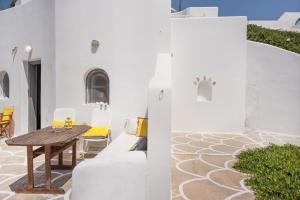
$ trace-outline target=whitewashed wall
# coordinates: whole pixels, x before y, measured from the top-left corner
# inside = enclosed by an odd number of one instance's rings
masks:
[[[37,0],[29,3],[5,10],[0,11],[0,71],[4,70],[8,72],[10,81],[10,96],[9,100],[0,100],[0,110],[2,110],[5,105],[13,105],[15,108],[14,120],[15,118],[15,135],[19,135],[28,131],[28,85],[23,61],[28,61],[28,59],[41,59],[42,73],[41,110],[42,126],[48,125],[50,123],[53,109],[55,104],[55,95],[54,90],[55,86],[54,79],[54,62],[54,1],[44,0]],[[26,53],[24,49],[26,45],[30,45],[33,49],[31,57]],[[18,48],[17,53],[13,57],[12,50],[15,46]]]
[[[33,0],[17,0],[16,5],[19,5],[31,2]]]
[[[233,132],[241,132],[244,130],[245,116],[245,99],[246,77],[246,17],[221,17],[219,18],[173,18],[171,21],[171,50],[173,55],[172,66],[173,89],[172,124],[173,131],[210,131]],[[210,76],[217,83],[213,87],[212,102],[197,102],[197,91],[196,87],[193,83],[196,77],[203,78],[205,75],[209,80]]]
[[[270,131],[294,134],[300,135],[300,59],[300,55],[295,53],[291,52],[269,45],[248,41],[247,82],[247,113],[246,126],[251,128]]]
[[[253,20],[249,21],[249,24],[253,24],[267,28],[274,29],[280,29],[289,31],[293,31],[300,32],[300,28],[296,26],[295,25],[298,19],[300,19],[300,12],[286,12],[282,14],[278,20],[257,20]]]
[[[172,14],[173,17],[218,17],[218,7],[189,7],[185,9],[184,10],[179,12],[173,13]]]
[[[160,54],[157,60],[155,76],[150,80],[148,96],[149,114],[148,145],[148,154],[149,174],[148,178],[149,188],[147,196],[148,196],[148,200],[164,200],[171,199],[170,190],[171,176],[170,165],[171,161],[170,150],[171,124],[172,92],[172,86],[171,69],[172,67],[170,54]]]
[[[90,114],[88,110],[93,105],[85,105],[85,93],[84,76],[88,70],[95,68],[99,68],[103,69],[107,72],[110,79],[110,102],[113,114],[113,137],[117,136],[123,127],[124,120],[129,117],[145,116],[147,106],[147,89],[150,78],[154,75],[154,71],[158,52],[169,52],[169,15],[170,2],[158,0],[149,1],[132,0],[128,1],[118,0],[103,1],[95,0],[86,1],[82,0],[75,1],[71,0],[56,0],[56,77],[57,85],[56,89],[57,93],[56,97],[57,107],[73,107],[79,110],[80,115],[79,122],[85,121],[89,121]],[[97,40],[101,43],[98,50],[95,54],[91,52],[91,40]]]

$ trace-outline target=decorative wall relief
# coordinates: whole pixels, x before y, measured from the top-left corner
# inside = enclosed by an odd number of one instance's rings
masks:
[[[212,101],[212,94],[213,86],[217,85],[216,84],[216,81],[212,81],[212,78],[208,78],[205,76],[201,77],[203,78],[198,77],[197,76],[193,83],[196,87],[197,101],[202,102],[208,102]]]

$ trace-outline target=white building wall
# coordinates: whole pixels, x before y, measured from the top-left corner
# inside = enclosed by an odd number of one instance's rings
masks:
[[[173,93],[172,97],[173,101],[172,112],[172,129],[177,132],[198,131],[242,132],[244,130],[245,116],[246,61],[246,17],[221,17],[219,18],[173,18],[171,21],[171,49],[173,56],[172,63]],[[210,78],[217,83],[213,86],[211,102],[201,102],[197,101],[197,88],[193,83],[198,76],[202,80],[205,75],[207,80]]]
[[[85,93],[84,76],[89,69],[98,68],[104,69],[108,73],[110,80],[110,103],[113,114],[113,137],[117,136],[123,128],[125,119],[131,117],[144,116],[147,109],[147,89],[149,80],[153,76],[158,52],[169,52],[169,15],[170,2],[166,1],[156,0],[147,2],[138,0],[122,1],[124,0],[114,0],[106,1],[92,0],[88,1],[82,0],[75,1],[71,0],[57,0],[55,17],[56,19],[56,77],[57,85],[56,89],[57,93],[56,97],[57,107],[74,107],[79,111],[78,122],[88,122],[90,117],[90,109],[94,105],[85,105]],[[97,40],[101,43],[98,50],[95,54],[91,52],[91,40]]]
[[[32,1],[33,0],[17,0],[16,5],[18,5],[28,3]]]
[[[14,120],[15,118],[15,135],[19,135],[28,132],[28,85],[26,75],[26,66],[23,62],[33,59],[41,59],[42,75],[41,108],[42,126],[50,125],[52,113],[55,103],[55,95],[54,90],[55,86],[54,77],[54,66],[54,1],[44,0],[37,0],[29,3],[5,10],[0,11],[0,28],[1,32],[0,43],[0,71],[4,70],[8,72],[10,81],[10,97],[8,100],[0,99],[0,110],[2,111],[3,107],[7,105],[11,105],[15,107]],[[31,56],[24,50],[26,45],[30,45],[33,50]],[[17,51],[14,57],[12,53],[12,49],[17,46]]]
[[[157,60],[156,71],[154,76],[151,80],[149,84],[148,96],[149,114],[148,142],[147,155],[149,167],[149,173],[148,179],[149,186],[148,195],[148,200],[164,200],[171,199],[170,185],[171,181],[171,168],[170,141],[171,135],[172,89],[172,84],[171,71],[172,67],[170,54],[160,54]]]
[[[172,14],[173,17],[218,17],[218,7],[188,7],[182,11],[173,13]]]
[[[300,19],[300,12],[286,12],[282,14],[278,20],[264,20],[266,21],[260,20],[253,20],[249,21],[249,24],[253,24],[267,28],[274,29],[279,29],[289,31],[293,31],[300,32],[300,28],[296,26],[295,26],[298,19]]]
[[[248,41],[247,80],[247,113],[246,126],[250,128],[278,132],[294,134],[300,135],[300,64],[300,55],[289,51],[265,44]]]

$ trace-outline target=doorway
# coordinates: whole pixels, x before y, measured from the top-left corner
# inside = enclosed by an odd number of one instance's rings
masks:
[[[28,69],[28,120],[28,127],[29,131],[33,131],[41,128],[41,62],[39,61],[35,61],[33,62],[29,62]]]

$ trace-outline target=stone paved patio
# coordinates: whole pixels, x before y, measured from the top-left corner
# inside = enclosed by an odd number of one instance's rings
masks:
[[[270,143],[281,144],[289,143],[297,145],[300,145],[300,138],[295,136],[290,136],[279,134],[262,132],[246,131],[245,134],[239,134],[197,133],[177,133],[172,135],[172,195],[172,200],[219,200],[223,199],[230,200],[253,200],[255,198],[251,190],[245,186],[244,181],[248,176],[239,172],[232,168],[236,155],[243,150],[250,148],[263,147]]]
[[[26,147],[6,146],[4,137],[0,141],[0,200],[69,200],[71,192],[71,182],[72,170],[52,170],[52,182],[54,186],[58,187],[62,187],[65,191],[65,195],[55,195],[27,194],[17,194],[13,191],[17,188],[26,184],[27,180],[27,166],[26,151]],[[40,156],[34,159],[34,166],[35,186],[40,186],[44,184],[44,156]],[[64,164],[71,164],[71,153],[68,149],[64,154]],[[101,151],[105,146],[97,144],[93,149],[99,151]],[[91,158],[95,156],[94,154],[85,154],[84,157],[87,158]],[[51,160],[52,164],[57,164],[58,160],[55,158]]]
[[[61,184],[67,193],[64,195],[50,195],[28,194],[17,194],[13,191],[14,187],[26,184],[27,167],[26,152],[26,147],[19,147],[7,146],[2,138],[0,141],[0,199],[7,200],[47,200],[58,200],[69,199],[71,182],[71,171],[64,170],[58,171],[52,171],[52,182],[54,182],[61,187]],[[44,159],[42,155],[34,159],[35,175],[35,185],[39,186],[43,184],[43,175],[44,171],[43,167]],[[66,158],[66,164],[71,163],[71,155],[67,153]],[[54,164],[57,160],[53,160]]]
[[[254,199],[252,192],[244,185],[244,181],[247,176],[231,168],[234,162],[235,155],[241,151],[248,148],[262,147],[272,143],[280,144],[289,143],[300,145],[300,137],[261,132],[248,131],[244,134],[197,133],[177,133],[172,135],[172,147],[171,151],[172,161],[172,200],[180,200],[184,199],[199,200],[203,199],[208,200],[216,200],[220,199],[233,200],[247,200]],[[53,171],[53,180],[55,184],[62,185],[66,192],[66,195],[45,195],[23,194],[17,194],[13,192],[13,187],[16,185],[24,184],[26,180],[26,149],[23,147],[9,147],[5,144],[4,139],[0,139],[0,200],[69,200],[71,189],[71,171]],[[43,178],[43,157],[41,156],[34,160],[35,172],[37,177],[36,184],[42,184]],[[71,160],[70,155],[66,155],[67,163]],[[57,162],[54,158],[53,162]]]

